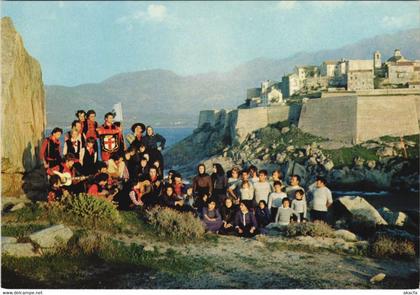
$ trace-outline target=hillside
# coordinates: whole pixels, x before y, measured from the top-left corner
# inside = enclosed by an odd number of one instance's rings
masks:
[[[344,46],[340,48],[307,53],[303,51],[285,59],[276,59],[258,58],[237,67],[231,71],[220,73],[214,72],[190,76],[180,76],[173,72],[160,69],[118,74],[99,83],[82,85],[71,87],[52,85],[46,87],[48,125],[65,125],[73,120],[73,112],[68,111],[83,108],[87,109],[92,108],[96,109],[100,117],[116,102],[122,101],[128,123],[139,120],[158,126],[196,126],[199,110],[219,108],[234,108],[244,100],[247,88],[258,86],[261,81],[266,79],[279,80],[283,74],[291,71],[295,65],[306,64],[320,64],[323,60],[339,59],[343,57],[356,59],[369,58],[375,50],[380,50],[384,59],[392,55],[394,48],[400,48],[404,56],[411,59],[420,58],[420,29],[413,29],[393,34],[381,35]]]

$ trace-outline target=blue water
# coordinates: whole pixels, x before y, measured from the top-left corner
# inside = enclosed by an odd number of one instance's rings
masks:
[[[177,142],[192,134],[194,128],[185,127],[175,128],[160,128],[156,127],[158,128],[154,128],[156,133],[158,133],[164,137],[166,138],[166,148],[171,146]],[[131,129],[125,129],[124,131],[124,135],[131,133]],[[53,129],[46,129],[46,136],[49,136],[52,130]],[[60,140],[63,146],[64,143],[64,137],[63,135],[60,139]],[[65,133],[69,131],[69,129],[63,128],[64,132]]]

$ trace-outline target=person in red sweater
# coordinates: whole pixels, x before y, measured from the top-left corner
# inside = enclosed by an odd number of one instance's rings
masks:
[[[94,182],[89,188],[87,194],[93,197],[94,197],[106,200],[111,202],[118,191],[117,188],[111,195],[111,192],[106,189],[106,188],[108,181],[108,175],[105,173],[99,173],[95,178]]]
[[[121,129],[113,123],[114,118],[114,114],[110,112],[107,112],[104,117],[105,121],[103,125],[102,125],[97,129],[101,144],[101,155],[103,161],[108,161],[114,153],[115,154],[122,153],[124,148],[123,138]]]

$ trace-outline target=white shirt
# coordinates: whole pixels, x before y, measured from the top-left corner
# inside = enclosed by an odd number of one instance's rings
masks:
[[[268,181],[261,182],[259,181],[254,183],[254,191],[255,197],[257,204],[261,201],[264,200],[266,203],[267,205],[268,201],[268,197],[271,191],[271,187]]]
[[[269,194],[268,208],[271,209],[271,207],[276,208],[282,207],[282,200],[287,197],[286,193],[282,192],[278,193],[277,192],[273,192]]]
[[[332,198],[332,194],[330,190],[326,187],[322,187],[316,189],[313,194],[313,208],[314,210],[326,212],[328,210],[327,203],[327,202],[331,204],[333,202]]]

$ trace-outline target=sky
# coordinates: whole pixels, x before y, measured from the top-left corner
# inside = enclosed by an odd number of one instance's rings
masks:
[[[18,32],[23,36],[25,47],[41,64],[44,84],[72,86],[88,83],[97,83],[119,73],[153,69],[167,69],[182,75],[191,75],[213,71],[222,72],[229,71],[241,64],[259,57],[272,58],[283,58],[302,51],[310,52],[336,48],[378,35],[400,31],[420,26],[420,2],[381,2],[359,1],[342,2],[304,1],[232,2],[111,2],[68,2],[64,1],[38,2],[1,2],[1,15],[11,17]]]

